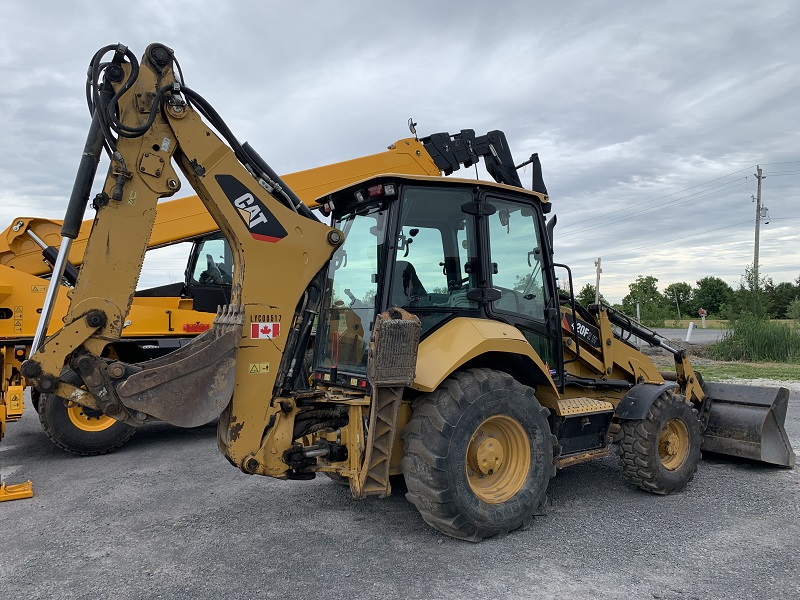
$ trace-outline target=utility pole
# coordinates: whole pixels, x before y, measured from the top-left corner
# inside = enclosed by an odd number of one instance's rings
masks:
[[[678,316],[678,320],[680,321],[681,319],[681,315],[679,303],[678,298],[676,290],[674,293],[674,297],[676,304]]]
[[[756,290],[759,285],[759,279],[758,275],[759,269],[759,244],[761,213],[761,203],[762,179],[766,178],[762,174],[762,170],[758,164],[755,176],[758,180],[757,184],[756,209],[755,234],[754,255],[753,269],[754,275],[754,286]]]
[[[596,270],[595,304],[599,305],[600,301],[600,290],[599,292],[600,276],[602,270],[600,266],[601,264],[601,259],[602,258],[598,257],[595,262]]]

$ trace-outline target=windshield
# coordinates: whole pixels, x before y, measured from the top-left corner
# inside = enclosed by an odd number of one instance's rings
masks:
[[[317,366],[326,369],[335,368],[340,371],[365,375],[367,366],[367,350],[373,326],[376,302],[378,273],[382,270],[379,263],[384,237],[386,212],[378,205],[333,222],[333,225],[345,233],[345,242],[334,254],[330,263],[325,294],[316,341],[318,348]]]

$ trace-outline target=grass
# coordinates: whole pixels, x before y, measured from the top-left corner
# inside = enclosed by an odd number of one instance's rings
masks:
[[[694,322],[699,329],[701,326],[701,320],[698,316],[697,318],[676,320],[678,319],[666,319],[664,323],[665,328],[676,329],[687,329],[690,322]],[[720,319],[706,319],[706,329],[728,329],[731,325],[731,321]],[[771,319],[770,323],[780,324],[796,330],[800,328],[800,321],[789,319]]]
[[[701,321],[700,316],[696,318],[676,320],[678,319],[665,320],[665,328],[676,329],[688,329],[689,323],[693,321],[699,329],[701,326]],[[706,329],[727,329],[731,323],[727,320],[711,319],[706,319]]]
[[[748,363],[732,362],[726,363],[695,365],[696,370],[700,372],[706,380],[720,381],[728,379],[773,379],[787,381],[800,381],[800,364],[772,363]]]
[[[786,381],[800,381],[800,364],[776,363],[721,362],[712,362],[705,359],[690,358],[694,369],[702,374],[705,380],[712,381],[723,381],[727,379],[772,379]],[[674,363],[659,364],[658,368],[663,371],[675,371]]]
[[[710,348],[709,357],[719,360],[734,361],[800,363],[800,331],[778,322],[749,318],[738,320],[732,323],[731,331],[727,334],[717,343]]]

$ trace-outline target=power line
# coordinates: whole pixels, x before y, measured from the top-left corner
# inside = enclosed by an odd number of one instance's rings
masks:
[[[725,184],[730,186],[707,194],[708,190],[703,190],[692,195],[677,199],[658,207],[632,213],[627,213],[626,217],[601,217],[601,221],[590,226],[581,228],[576,230],[569,230],[574,224],[571,223],[563,228],[572,235],[601,227],[606,227],[610,225],[638,218],[644,215],[675,207],[689,202],[696,201],[703,198],[734,189],[745,184],[745,181]],[[704,194],[700,196],[694,197],[698,194]]]
[[[749,220],[713,229],[702,231],[698,233],[678,238],[672,238],[663,242],[649,243],[643,246],[627,249],[614,253],[608,254],[604,254],[602,258],[606,258],[610,256],[615,256],[642,249],[674,242],[680,241],[713,232],[738,226],[752,223],[752,221]],[[585,260],[591,260],[588,258],[582,258],[577,262],[581,262]],[[634,260],[633,258],[624,260]]]
[[[684,192],[731,176],[751,169],[756,165],[752,165],[737,171],[709,180],[700,183],[677,191],[635,204],[629,206],[629,208],[634,208],[676,195]],[[587,221],[594,220],[590,218],[588,218],[583,220],[572,223],[571,225],[575,225]],[[727,183],[719,184],[722,186],[727,185]],[[701,191],[697,193],[703,193]]]
[[[800,159],[795,161],[773,162],[774,163],[760,163],[763,165],[768,165],[785,164],[789,164],[800,163]]]

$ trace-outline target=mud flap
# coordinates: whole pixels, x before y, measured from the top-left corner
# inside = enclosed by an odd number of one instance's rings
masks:
[[[703,389],[710,402],[708,424],[704,432],[702,450],[749,459],[791,468],[795,465],[795,456],[784,426],[790,392],[785,388],[774,388],[718,383],[703,383]]]
[[[140,369],[117,386],[116,391],[125,408],[143,412],[180,427],[193,427],[205,424],[217,418],[230,402],[234,389],[238,348],[241,339],[244,316],[243,308],[225,307],[219,312],[211,328],[180,349],[164,357],[136,365]]]

